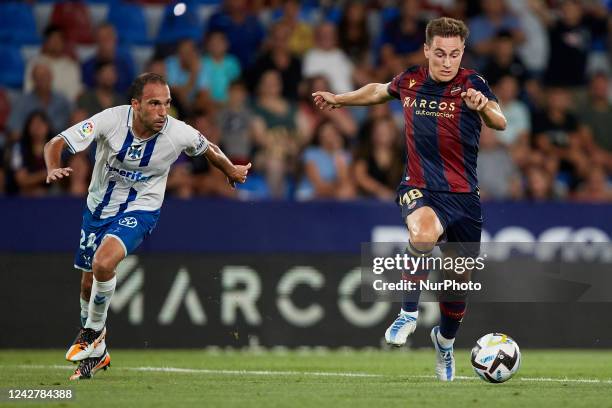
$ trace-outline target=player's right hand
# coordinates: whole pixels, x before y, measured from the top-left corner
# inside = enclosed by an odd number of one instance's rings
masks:
[[[48,184],[52,182],[56,181],[65,177],[69,177],[70,173],[74,170],[72,168],[68,167],[64,168],[60,168],[54,169],[49,171],[47,175],[46,182]]]
[[[322,91],[318,91],[311,94],[314,100],[315,105],[320,109],[325,110],[330,110],[335,109],[341,107],[336,98],[336,95],[330,92]]]
[[[235,188],[236,183],[245,183],[247,178],[248,172],[252,166],[251,162],[246,165],[235,165],[231,173],[227,175],[229,184],[233,188]]]

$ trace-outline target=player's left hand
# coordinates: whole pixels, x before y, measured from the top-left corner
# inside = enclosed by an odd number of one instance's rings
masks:
[[[489,101],[487,97],[483,95],[480,91],[476,91],[474,88],[469,88],[466,92],[462,92],[461,95],[462,98],[468,107],[468,108],[472,110],[479,111],[483,110]]]
[[[231,187],[235,188],[236,181],[237,182],[242,184],[246,181],[248,172],[252,166],[251,162],[246,165],[235,165],[232,172],[228,176],[228,181]]]

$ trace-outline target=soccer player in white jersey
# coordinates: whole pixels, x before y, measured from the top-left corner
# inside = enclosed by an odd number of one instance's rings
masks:
[[[67,360],[80,363],[70,379],[91,378],[97,371],[111,365],[105,342],[107,313],[116,285],[115,268],[126,256],[134,251],[156,226],[163,200],[170,167],[182,152],[192,156],[204,155],[211,163],[225,173],[230,184],[244,183],[251,164],[245,166],[233,165],[220,149],[192,127],[168,115],[171,98],[169,88],[163,77],[153,73],[145,73],[136,78],[131,89],[131,105],[119,106],[107,109],[64,131],[46,144],[44,155],[48,173],[47,183],[54,182],[70,175],[72,168],[61,168],[61,153],[67,147],[73,153],[84,150],[95,140],[97,144],[94,167],[82,223],[80,244],[75,256],[74,267],[82,270],[80,299],[81,303],[81,330],[66,355]]]

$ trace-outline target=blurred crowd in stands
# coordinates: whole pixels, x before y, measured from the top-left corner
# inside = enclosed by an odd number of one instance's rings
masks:
[[[254,163],[248,182],[236,190],[229,188],[222,174],[204,159],[181,156],[171,170],[166,194],[177,197],[212,196],[242,199],[289,199],[294,200],[371,198],[392,201],[403,171],[404,151],[402,106],[399,100],[376,106],[317,111],[310,94],[318,90],[345,92],[372,82],[387,82],[413,64],[426,64],[422,51],[427,21],[443,14],[466,21],[470,29],[463,66],[476,69],[488,80],[509,122],[506,131],[482,130],[478,163],[481,197],[487,200],[572,200],[588,202],[612,202],[612,112],[611,53],[612,1],[597,0],[453,0],[335,1],[247,0],[165,2],[155,1],[72,1],[4,2],[0,7],[0,26],[18,14],[35,23],[36,33],[26,32],[28,23],[20,23],[21,34],[0,27],[0,195],[40,196],[57,194],[86,195],[96,147],[75,155],[65,154],[65,162],[75,170],[61,185],[47,186],[42,147],[54,134],[109,107],[129,103],[128,86],[137,74],[148,70],[166,76],[173,96],[172,115],[191,124],[224,150],[234,163]],[[94,24],[92,14],[103,16]]]

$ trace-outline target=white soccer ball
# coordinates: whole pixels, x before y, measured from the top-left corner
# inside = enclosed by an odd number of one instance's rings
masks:
[[[502,383],[508,380],[518,371],[521,361],[521,353],[518,345],[513,339],[506,335],[501,333],[489,333],[477,340],[476,344],[471,353],[471,363],[477,375],[487,382],[496,383]]]

